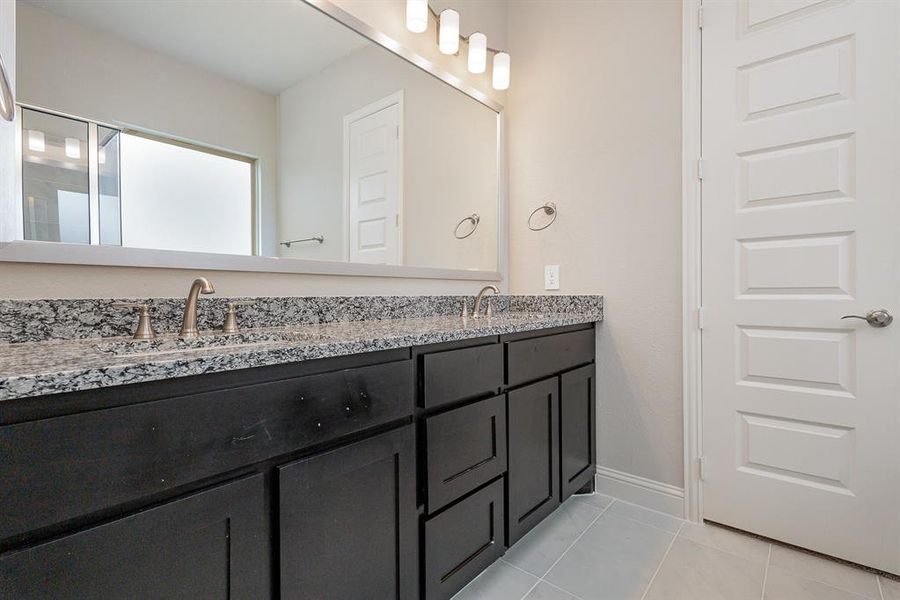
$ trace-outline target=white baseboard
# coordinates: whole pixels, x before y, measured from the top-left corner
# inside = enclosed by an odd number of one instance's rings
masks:
[[[645,478],[598,465],[596,477],[596,488],[597,492],[628,502],[681,518],[685,518],[684,495],[683,488]]]

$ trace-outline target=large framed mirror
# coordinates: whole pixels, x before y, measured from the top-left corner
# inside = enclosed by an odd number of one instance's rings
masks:
[[[325,0],[264,0],[211,3],[205,0],[102,2],[94,0],[17,0],[17,114],[21,176],[20,239],[2,248],[0,259],[50,262],[499,280],[502,240],[502,108]]]

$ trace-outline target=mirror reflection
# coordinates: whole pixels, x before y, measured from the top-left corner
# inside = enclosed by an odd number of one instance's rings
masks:
[[[23,233],[27,240],[318,260],[494,271],[497,267],[498,195],[497,113],[301,1],[276,0],[211,3],[202,0],[105,2],[90,0],[18,0],[17,5],[18,100],[21,112]]]

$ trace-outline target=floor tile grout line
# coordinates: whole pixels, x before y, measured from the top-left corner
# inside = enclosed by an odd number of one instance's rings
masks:
[[[571,549],[586,533],[610,508],[617,500],[614,500],[608,504],[583,530],[566,548],[563,552],[540,577],[541,580],[548,575],[550,571],[554,568]]]
[[[647,585],[644,592],[641,597],[641,600],[644,600],[649,592],[655,579],[662,567],[681,531],[684,526],[683,522],[679,527],[677,532],[673,536],[657,567]]]
[[[767,558],[764,572],[764,576],[761,593],[761,600],[765,599],[766,590],[768,575],[769,566],[771,561],[772,549],[772,543],[769,543]]]
[[[617,500],[612,499],[610,503],[591,521],[575,539],[551,565],[531,588],[526,593],[521,599],[524,600],[540,583],[543,579],[556,565],[575,544],[609,509]],[[571,594],[569,591],[562,588],[558,588],[566,592]]]
[[[584,600],[583,598],[567,590],[544,579],[540,579],[538,583],[543,582],[549,586],[561,591],[571,596],[577,600]]]

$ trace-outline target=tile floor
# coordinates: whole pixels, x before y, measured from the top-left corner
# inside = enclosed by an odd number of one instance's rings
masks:
[[[688,523],[674,517],[600,495],[575,496],[510,549],[495,563],[455,596],[453,600],[769,600],[900,600],[900,582],[875,576],[871,573],[715,526]]]

